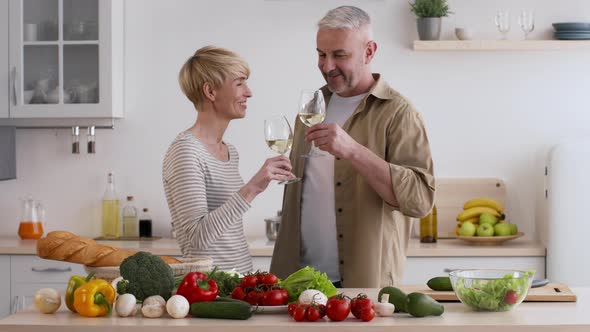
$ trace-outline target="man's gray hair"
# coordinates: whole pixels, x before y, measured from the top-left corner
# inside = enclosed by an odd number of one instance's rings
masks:
[[[363,10],[357,7],[351,6],[341,6],[329,11],[318,23],[318,29],[346,29],[359,30],[367,25],[370,29],[371,20],[369,15]]]

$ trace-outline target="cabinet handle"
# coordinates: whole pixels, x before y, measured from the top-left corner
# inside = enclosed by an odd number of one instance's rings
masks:
[[[10,309],[10,314],[15,314],[16,312],[19,297],[16,294],[12,299]]]
[[[448,273],[452,272],[458,269],[454,269],[446,268],[442,270],[444,271],[442,272]]]
[[[17,71],[15,66],[14,65],[11,71],[12,89],[12,94],[14,102],[14,106],[16,106],[18,102],[17,93]]]
[[[71,267],[63,268],[50,268],[40,269],[33,267],[31,270],[34,272],[44,272],[57,273],[70,272],[72,271]]]

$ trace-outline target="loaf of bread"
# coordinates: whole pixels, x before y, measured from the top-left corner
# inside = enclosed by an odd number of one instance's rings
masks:
[[[100,244],[89,238],[81,237],[66,231],[54,231],[47,234],[46,237],[39,239],[37,243],[37,255],[42,258],[46,259],[64,261],[92,266],[119,266],[124,259],[136,253],[136,251],[122,249],[106,245]],[[165,256],[160,256],[167,264],[182,263],[173,257]]]

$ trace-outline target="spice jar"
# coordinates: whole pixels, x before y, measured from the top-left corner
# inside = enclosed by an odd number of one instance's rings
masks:
[[[80,148],[79,143],[80,145],[79,138],[79,126],[76,126],[72,127],[72,154],[79,154],[80,152]]]

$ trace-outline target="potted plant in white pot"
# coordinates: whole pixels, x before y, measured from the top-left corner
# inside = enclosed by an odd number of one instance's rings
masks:
[[[439,40],[441,31],[442,17],[446,17],[453,12],[450,12],[447,0],[415,0],[414,3],[410,3],[411,11],[416,15],[418,32],[420,40]]]

